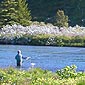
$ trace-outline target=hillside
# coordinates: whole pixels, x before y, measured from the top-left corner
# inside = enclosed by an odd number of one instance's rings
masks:
[[[74,25],[78,24],[79,25],[83,25],[84,27],[85,21],[85,0],[28,0],[29,4],[29,5],[33,19],[33,20],[42,21],[49,22],[53,22],[55,16],[58,9],[64,10],[65,14],[69,16],[69,21],[70,25]]]

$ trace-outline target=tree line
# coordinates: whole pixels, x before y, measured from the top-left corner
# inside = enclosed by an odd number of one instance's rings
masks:
[[[75,26],[77,24],[81,26],[83,26],[81,25],[85,26],[85,0],[28,0],[30,9],[31,9],[32,17],[33,15],[33,20],[36,20],[41,21],[54,23],[54,19],[56,15],[56,11],[59,10],[64,10],[65,14],[69,16],[69,23],[71,26]],[[47,19],[50,18],[49,20]]]
[[[9,25],[16,24],[20,24],[24,26],[29,25],[31,20],[31,14],[29,9],[28,11],[28,3],[27,5],[26,0],[5,0],[1,2],[0,5],[0,26],[1,26],[9,24]]]
[[[26,26],[30,25],[32,21],[31,10],[29,8],[28,4],[26,0],[5,0],[1,2],[0,5],[0,27],[4,26],[5,25],[22,24],[20,25]],[[53,24],[58,26],[61,27],[63,26],[68,27],[68,16],[65,15],[63,10],[58,10],[56,14],[55,20]]]

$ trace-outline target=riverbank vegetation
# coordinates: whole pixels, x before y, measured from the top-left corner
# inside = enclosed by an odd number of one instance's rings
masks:
[[[26,35],[16,35],[12,37],[11,35],[5,35],[7,36],[1,35],[0,38],[0,44],[6,44],[21,45],[35,45],[39,46],[37,45],[44,46],[69,46],[84,47],[85,45],[85,37],[83,36],[73,36],[75,37],[71,36],[57,36],[50,34],[51,35],[47,34],[49,35],[42,34],[38,35],[30,35],[24,34]]]
[[[0,84],[3,85],[84,85],[85,83],[85,73],[83,72],[76,72],[76,66],[74,65],[70,66],[67,66],[64,68],[55,72],[55,73],[52,72],[47,70],[43,70],[39,68],[30,68],[32,69],[25,71],[27,70],[21,70],[12,68],[0,69]]]
[[[26,0],[16,0],[18,1],[14,0],[13,1],[11,0],[5,0],[0,3],[0,28],[1,26],[0,31],[0,44],[13,44],[17,45],[15,44],[24,45],[41,45],[46,46],[44,45],[51,46],[76,46],[80,47],[81,46],[85,46],[85,31],[84,27],[77,26],[79,25],[73,27],[69,26],[69,17],[66,15],[65,14],[63,10],[58,10],[56,14],[55,19],[54,26],[53,24],[45,23],[40,21],[40,22],[35,21],[35,22],[33,21],[32,23],[31,19],[32,19],[30,10],[27,8],[29,8]]]

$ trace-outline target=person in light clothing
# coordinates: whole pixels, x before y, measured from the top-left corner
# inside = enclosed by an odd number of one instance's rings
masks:
[[[22,66],[22,59],[23,57],[20,50],[16,51],[19,53],[15,56],[16,62],[17,60],[17,65],[18,67]]]
[[[29,60],[28,59],[31,57],[23,57],[21,53],[21,50],[16,51],[18,52],[16,56],[15,57],[17,64],[18,67],[22,66],[23,59]]]

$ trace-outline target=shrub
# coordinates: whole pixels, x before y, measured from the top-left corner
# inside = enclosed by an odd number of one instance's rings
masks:
[[[75,78],[80,75],[79,74],[79,73],[76,72],[76,68],[78,68],[74,65],[70,66],[66,66],[66,67],[62,69],[57,71],[56,73],[62,78],[67,78],[65,79],[70,78]]]

